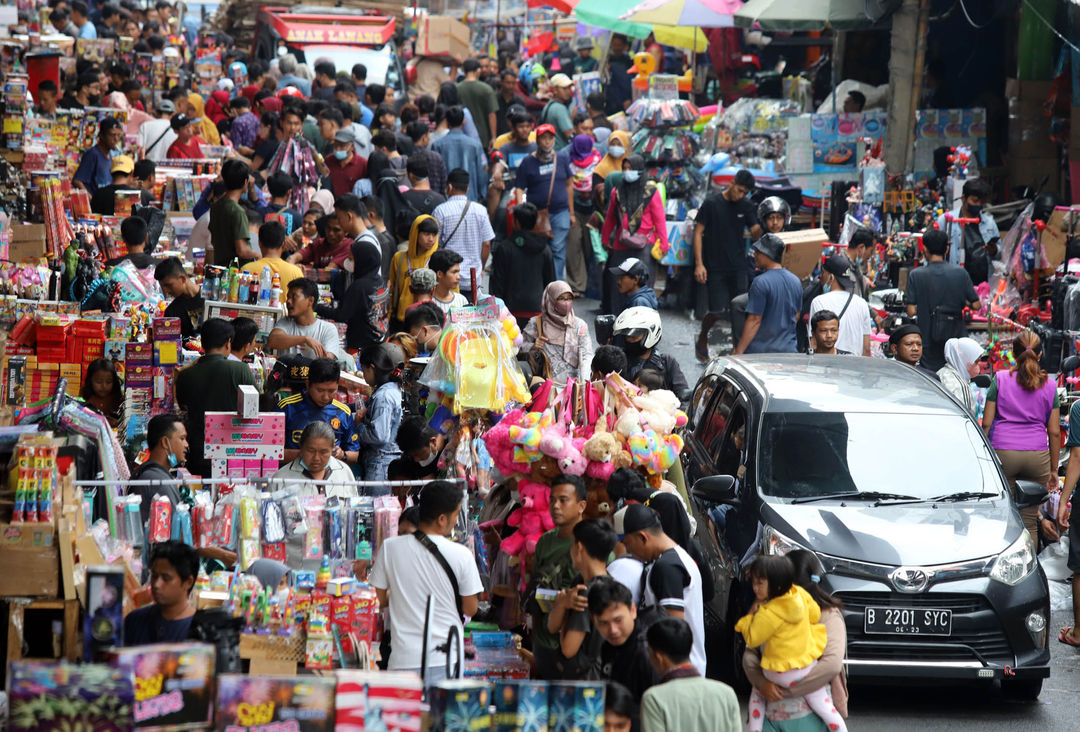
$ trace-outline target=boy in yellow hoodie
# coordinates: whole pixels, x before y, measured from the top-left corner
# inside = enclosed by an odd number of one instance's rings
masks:
[[[761,669],[766,678],[782,687],[791,686],[809,673],[823,653],[826,643],[826,628],[820,622],[820,607],[802,587],[794,583],[795,571],[791,560],[782,556],[759,556],[750,567],[749,571],[756,600],[749,613],[738,621],[734,629],[743,635],[748,647],[762,646]],[[808,705],[826,724],[831,732],[846,732],[845,722],[833,704],[827,684],[804,697]],[[747,729],[751,732],[761,732],[764,723],[766,699],[756,687],[749,701],[749,718]]]
[[[438,250],[439,227],[437,221],[430,215],[420,215],[412,223],[407,249],[395,253],[391,261],[389,276],[391,331],[401,330],[407,308],[414,303],[414,297],[409,287],[412,273],[417,269],[426,268],[431,255]]]

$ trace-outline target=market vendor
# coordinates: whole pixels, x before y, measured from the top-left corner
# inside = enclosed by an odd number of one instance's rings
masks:
[[[75,187],[93,194],[101,187],[109,186],[112,182],[112,154],[121,146],[124,136],[123,128],[119,120],[109,116],[99,123],[98,143],[83,154],[72,182]]]
[[[303,277],[292,280],[287,287],[286,307],[288,315],[277,320],[268,337],[267,348],[278,351],[278,355],[296,354],[308,357],[320,358],[330,356],[344,364],[347,370],[355,371],[354,361],[341,349],[341,339],[336,328],[329,321],[317,318],[314,307],[318,299],[318,288],[314,281]]]
[[[154,603],[131,611],[124,620],[124,646],[128,647],[170,642],[174,643],[188,640],[192,619],[196,611],[195,605],[189,600],[198,568],[198,557],[194,548],[180,541],[172,540],[152,545],[150,553],[150,584]]]
[[[329,497],[352,498],[358,496],[352,471],[345,463],[333,456],[335,441],[334,429],[325,421],[311,421],[300,435],[298,457],[285,464],[271,476],[274,491],[282,490],[302,497],[320,495]],[[321,552],[315,557],[305,558],[306,531],[287,535],[286,540],[286,562],[291,569],[317,570],[321,563]],[[329,481],[325,484],[316,484],[310,481]]]
[[[939,229],[949,234],[950,247],[947,262],[962,265],[971,277],[973,284],[977,285],[988,280],[992,266],[990,262],[997,257],[1000,232],[993,217],[983,211],[989,200],[992,187],[983,179],[971,179],[964,182],[960,205],[951,211],[953,219],[978,219],[978,224],[949,223],[944,214],[938,217],[936,224]]]
[[[301,436],[306,427],[313,421],[327,422],[334,431],[335,437],[332,453],[334,458],[351,463],[358,462],[358,449],[353,431],[353,417],[350,407],[336,399],[340,376],[340,367],[335,359],[327,357],[316,359],[309,365],[307,384],[302,393],[289,395],[278,402],[278,409],[284,412],[286,420],[285,461],[291,461],[299,456]]]

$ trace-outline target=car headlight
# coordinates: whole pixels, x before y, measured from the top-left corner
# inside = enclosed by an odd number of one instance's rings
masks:
[[[1036,552],[1029,532],[1025,529],[1015,542],[995,559],[989,574],[990,578],[1011,586],[1016,585],[1033,571],[1037,564]]]
[[[769,555],[785,555],[790,552],[795,550],[806,549],[804,546],[787,537],[769,526],[763,528],[762,547],[762,554]]]

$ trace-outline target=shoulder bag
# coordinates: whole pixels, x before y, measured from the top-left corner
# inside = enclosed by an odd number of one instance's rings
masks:
[[[541,233],[549,237],[553,236],[553,232],[550,221],[549,207],[553,194],[554,183],[556,177],[558,160],[556,155],[552,162],[552,171],[547,199],[544,208],[538,208],[537,230]],[[539,165],[539,157],[537,161]]]
[[[649,243],[648,235],[639,231],[645,208],[651,201],[652,197],[655,193],[655,186],[650,182],[646,185],[644,202],[640,208],[627,218],[627,227],[621,227],[619,238],[619,243],[624,249],[637,251],[645,248]],[[617,195],[617,188],[613,193]],[[620,208],[622,203],[620,200]]]
[[[463,605],[458,583],[455,575],[448,562],[434,542],[426,534],[419,530],[412,534],[435,558],[440,565],[444,570],[449,580],[453,590],[455,603],[458,615],[464,623],[465,617],[463,611]]]
[[[446,238],[440,243],[445,246],[461,226],[469,208],[471,201],[466,201],[459,219],[454,228]]]

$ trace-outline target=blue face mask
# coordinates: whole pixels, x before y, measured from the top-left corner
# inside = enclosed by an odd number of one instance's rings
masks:
[[[344,161],[348,156],[348,150],[334,150],[334,157],[340,161]]]
[[[831,285],[827,284],[823,284],[823,292],[826,293],[830,292],[832,288],[831,289]]]
[[[170,453],[167,457],[170,469],[174,469],[180,464],[174,453]]]

